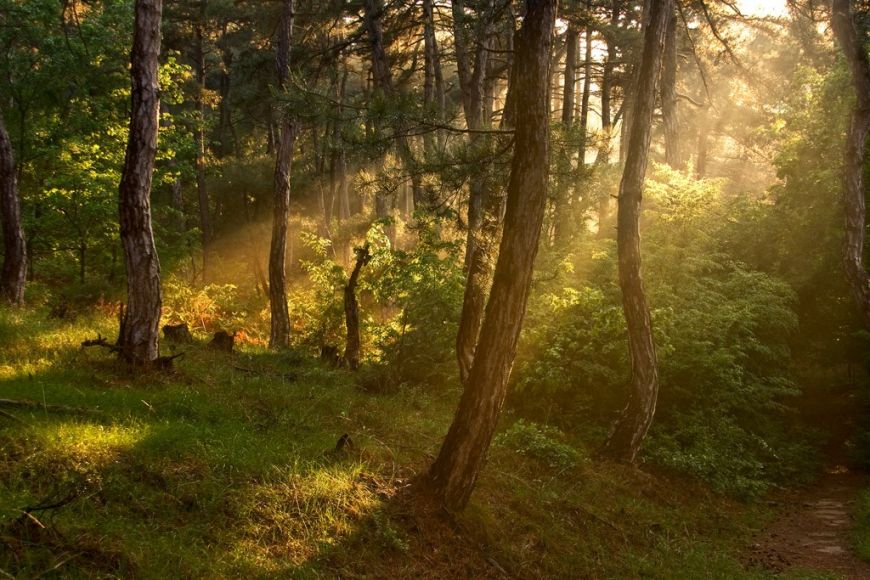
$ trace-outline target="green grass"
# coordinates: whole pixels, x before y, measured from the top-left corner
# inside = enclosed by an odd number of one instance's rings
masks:
[[[352,375],[322,367],[303,352],[276,354],[245,345],[232,357],[192,344],[173,372],[142,374],[125,369],[100,349],[80,349],[80,341],[97,333],[114,337],[113,319],[95,315],[70,323],[47,320],[42,312],[0,310],[0,398],[23,399],[74,409],[6,409],[20,421],[0,417],[0,570],[28,577],[54,569],[66,576],[211,577],[475,577],[500,576],[499,567],[516,577],[561,577],[754,578],[765,574],[745,571],[739,560],[753,530],[762,525],[763,511],[718,496],[696,483],[589,460],[589,451],[570,439],[553,447],[565,461],[542,461],[532,451],[549,446],[546,439],[533,439],[534,446],[520,449],[506,436],[494,448],[468,511],[457,519],[448,518],[415,493],[411,483],[431,462],[452,415],[458,392],[417,388],[376,396],[356,388]],[[349,432],[356,446],[350,453],[332,452],[341,434]],[[69,500],[64,506],[22,516],[22,508]],[[574,445],[578,453],[566,453],[565,445]]]
[[[860,558],[866,561],[870,561],[870,488],[864,490],[859,494],[855,511],[856,526],[854,532],[854,542],[857,553]]]

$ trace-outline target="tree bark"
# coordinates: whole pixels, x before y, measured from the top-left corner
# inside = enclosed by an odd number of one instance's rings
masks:
[[[666,163],[674,169],[683,169],[683,161],[681,149],[678,116],[678,100],[676,87],[677,69],[677,14],[674,10],[668,20],[664,51],[661,85],[661,105],[662,109]]]
[[[207,0],[201,3],[199,19],[195,26],[195,35],[196,39],[195,52],[196,66],[195,70],[197,86],[194,100],[197,113],[197,125],[195,133],[196,147],[195,165],[196,169],[196,181],[198,196],[203,257],[202,279],[206,281],[209,270],[209,248],[213,234],[210,207],[206,181],[205,160],[206,149],[205,142],[205,103],[204,99],[205,83],[205,53],[203,31],[206,16]]]
[[[286,253],[288,222],[290,217],[291,171],[296,132],[295,124],[286,112],[282,112],[279,125],[279,133],[276,148],[276,159],[274,179],[273,219],[269,266],[269,288],[271,321],[269,348],[285,348],[289,346],[290,326],[286,287]],[[277,87],[279,91],[285,89],[290,67],[290,51],[295,13],[294,0],[284,0],[278,34],[276,52]]]
[[[507,384],[525,311],[547,198],[549,109],[548,100],[548,62],[556,11],[556,0],[527,0],[525,18],[517,40],[514,67],[523,74],[513,74],[517,84],[513,89],[517,103],[515,145],[507,192],[507,204],[503,234],[492,287],[473,365],[455,417],[436,459],[429,471],[429,481],[436,496],[448,510],[461,510],[466,506],[489,448],[505,398]]]
[[[0,280],[0,296],[8,303],[18,306],[23,305],[27,266],[27,252],[21,220],[20,202],[17,184],[17,178],[12,145],[0,111],[0,217],[2,224],[4,247],[4,258]]]
[[[673,0],[652,0],[645,16],[643,53],[637,79],[625,166],[618,199],[617,236],[618,268],[623,307],[627,325],[631,367],[629,402],[622,412],[603,450],[605,454],[619,461],[633,462],[654,417],[659,384],[656,355],[650,314],[641,277],[641,264],[639,222],[658,81],[661,73],[663,45],[668,20],[673,12]]]
[[[462,383],[467,380],[472,363],[483,316],[492,268],[495,240],[500,214],[501,200],[490,189],[486,171],[477,171],[471,177],[469,187],[465,265],[467,276],[462,309],[456,343],[457,360]],[[468,128],[475,131],[486,128],[489,123],[485,115],[486,75],[492,31],[492,3],[488,0],[481,7],[473,37],[464,23],[466,18],[463,0],[456,0],[452,5],[458,78],[462,95],[463,110]],[[468,140],[471,151],[483,149],[487,146],[486,137],[478,133],[471,133]],[[474,42],[474,52],[468,46]]]
[[[155,246],[151,220],[150,193],[157,146],[159,119],[159,96],[158,59],[160,48],[161,0],[136,0],[133,46],[131,54],[131,115],[125,161],[119,190],[120,234],[124,250],[127,278],[127,307],[120,324],[119,351],[124,359],[135,364],[149,364],[158,357],[159,324],[161,312],[160,264]]]
[[[585,33],[584,76],[580,113],[580,133],[579,164],[585,164],[587,145],[589,106],[590,101],[592,78],[592,27],[587,25]]]
[[[832,28],[849,65],[856,97],[846,138],[844,157],[843,190],[843,201],[845,216],[843,255],[846,278],[855,301],[862,314],[865,328],[870,329],[870,279],[864,265],[863,256],[866,221],[864,174],[866,143],[870,125],[870,61],[867,54],[867,40],[863,24],[866,20],[866,10],[852,8],[853,3],[848,0],[834,0],[832,8]]]
[[[566,37],[566,57],[564,73],[563,90],[562,115],[562,123],[566,128],[570,128],[573,124],[574,119],[575,107],[577,53],[579,36],[577,31],[574,27],[569,27]]]
[[[354,249],[357,256],[355,265],[344,289],[344,304],[346,328],[346,345],[344,357],[345,362],[350,369],[355,371],[359,368],[360,358],[360,341],[359,310],[356,295],[356,288],[362,267],[367,264],[371,256],[369,252],[369,244],[367,243],[362,247]]]
[[[609,163],[612,144],[613,121],[612,121],[611,100],[614,82],[613,80],[615,65],[618,57],[616,40],[613,32],[618,28],[622,7],[622,0],[612,0],[610,18],[610,28],[609,33],[605,35],[605,41],[607,45],[607,56],[603,68],[601,87],[601,114],[603,138],[596,157],[596,165],[600,163]]]

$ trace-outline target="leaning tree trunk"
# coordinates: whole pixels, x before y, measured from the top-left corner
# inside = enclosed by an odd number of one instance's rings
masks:
[[[870,329],[870,279],[864,265],[863,256],[866,215],[865,206],[864,167],[867,136],[870,131],[870,60],[868,60],[866,34],[863,28],[866,12],[852,11],[850,0],[834,0],[832,11],[832,27],[845,55],[851,71],[856,98],[847,135],[844,155],[843,202],[845,213],[845,225],[843,254],[846,277],[854,299],[863,316],[865,328]]]
[[[494,238],[498,228],[500,199],[494,196],[487,172],[479,171],[472,175],[469,186],[465,264],[467,275],[462,309],[456,342],[456,353],[461,382],[466,382],[472,363],[483,317],[492,268],[492,255],[495,248]],[[461,90],[463,110],[468,128],[473,131],[478,131],[486,128],[488,121],[485,117],[485,87],[491,41],[493,9],[491,0],[486,0],[479,9],[478,17],[473,38],[465,24],[465,6],[463,0],[456,0],[451,4],[454,20],[453,27],[457,64],[457,74]],[[469,134],[468,146],[471,151],[486,151],[489,143],[485,135],[473,132]],[[473,52],[468,44],[474,44]]]
[[[512,90],[517,103],[515,145],[508,186],[504,229],[492,287],[471,371],[456,414],[436,460],[429,470],[429,481],[437,498],[450,510],[462,510],[468,502],[492,439],[505,398],[507,384],[525,311],[547,198],[549,109],[547,84],[549,55],[556,10],[556,0],[526,0],[526,15],[516,43],[514,67],[523,73],[512,75],[517,81]]]
[[[21,223],[20,204],[12,145],[0,112],[0,217],[4,238],[4,258],[0,283],[0,297],[12,305],[22,305],[24,300],[24,291],[27,268],[27,255],[24,234]]]
[[[290,181],[293,151],[296,131],[293,121],[286,112],[282,112],[278,140],[276,148],[276,161],[274,179],[273,222],[269,266],[269,285],[271,320],[269,344],[271,348],[285,348],[289,346],[290,326],[286,287],[286,274],[285,263],[288,223],[290,215]],[[276,55],[277,83],[279,91],[285,89],[290,63],[290,50],[295,13],[294,0],[284,0],[278,35]]]
[[[618,199],[617,242],[619,278],[626,321],[631,362],[631,375],[629,401],[618,420],[603,450],[605,454],[619,461],[633,462],[653,419],[658,393],[658,370],[650,315],[641,277],[639,221],[658,81],[662,63],[662,51],[668,20],[673,11],[673,0],[651,0],[646,18],[642,59],[636,82],[636,90],[626,160]]]
[[[357,370],[359,366],[361,341],[360,339],[359,310],[356,294],[356,290],[361,269],[371,258],[369,242],[365,242],[365,246],[355,249],[357,257],[355,265],[344,289],[344,304],[346,328],[346,345],[344,357],[345,362],[350,370]]]
[[[120,187],[120,233],[126,263],[128,304],[120,325],[119,350],[123,358],[134,364],[148,364],[158,357],[158,332],[161,308],[160,267],[151,224],[150,193],[157,146],[159,111],[158,57],[160,50],[160,31],[162,0],[136,0],[134,34],[131,58],[132,101],[128,143]]]
[[[677,69],[677,14],[674,10],[668,20],[663,59],[661,86],[661,102],[663,121],[666,163],[674,169],[683,169],[678,118],[678,100],[676,87]]]

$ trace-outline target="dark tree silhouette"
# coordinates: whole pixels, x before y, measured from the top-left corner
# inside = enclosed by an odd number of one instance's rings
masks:
[[[26,247],[23,230],[21,225],[20,204],[12,145],[0,112],[0,211],[0,217],[4,238],[4,257],[2,271],[0,278],[0,294],[4,300],[13,305],[23,305],[27,266]]]

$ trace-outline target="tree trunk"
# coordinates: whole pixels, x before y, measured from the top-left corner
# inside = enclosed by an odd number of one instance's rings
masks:
[[[549,109],[548,102],[548,61],[556,10],[556,0],[527,0],[525,19],[517,39],[514,67],[523,74],[513,74],[517,84],[513,89],[517,103],[515,145],[507,192],[507,206],[502,240],[492,288],[472,368],[456,414],[436,460],[429,470],[429,481],[436,496],[450,510],[461,510],[466,506],[489,448],[505,398],[507,384],[525,311],[547,198]]]
[[[18,306],[24,303],[24,292],[27,269],[27,253],[23,229],[21,223],[20,203],[12,145],[0,111],[0,211],[0,216],[4,239],[4,258],[0,280],[0,296],[10,304]]]
[[[584,78],[580,114],[580,135],[579,162],[581,165],[585,164],[587,144],[589,108],[592,79],[592,27],[587,25],[585,33]]]
[[[205,141],[205,103],[204,99],[205,83],[205,53],[203,31],[206,16],[207,0],[204,0],[201,5],[201,13],[195,28],[196,43],[195,47],[196,75],[197,87],[194,101],[197,113],[195,137],[196,143],[196,155],[195,159],[196,175],[202,242],[203,261],[202,278],[205,283],[210,270],[209,265],[209,248],[213,234],[210,208],[206,182],[205,159],[206,150]]]
[[[570,128],[573,124],[575,108],[575,98],[577,54],[579,36],[575,28],[569,27],[566,37],[566,57],[564,73],[563,90],[562,115],[562,123],[566,128]]]
[[[478,170],[471,177],[469,187],[465,265],[467,276],[462,310],[456,343],[457,360],[462,382],[466,382],[471,367],[483,317],[495,249],[495,237],[498,227],[501,200],[490,189],[487,172]],[[462,21],[466,18],[463,1],[459,0],[452,4],[458,75],[462,96],[463,109],[468,128],[474,130],[484,129],[489,124],[484,115],[486,75],[492,30],[492,6],[489,0],[484,3],[480,10],[473,39],[474,49],[473,54],[468,46],[471,41],[468,29]],[[469,149],[473,151],[487,148],[487,142],[484,135],[473,133],[469,135]]]
[[[433,5],[433,0],[423,0],[424,42],[425,63],[424,68],[424,103],[434,111],[438,120],[443,120],[446,104],[444,86],[441,65],[440,52],[435,31]],[[437,132],[426,132],[424,136],[424,149],[429,156],[434,154]]]
[[[127,307],[120,324],[119,345],[122,357],[133,364],[148,364],[158,357],[158,334],[161,306],[160,267],[151,224],[150,193],[157,146],[159,111],[158,59],[160,47],[161,0],[136,0],[134,34],[131,58],[132,101],[128,143],[119,191],[120,235],[124,250],[127,278]]]
[[[678,118],[678,100],[676,87],[677,69],[677,14],[674,10],[668,21],[664,50],[661,86],[661,102],[663,121],[666,161],[669,166],[679,170],[683,169],[683,162],[680,144],[680,138]]]
[[[615,64],[618,58],[617,45],[614,33],[618,28],[622,5],[622,0],[612,0],[610,19],[610,31],[605,37],[607,47],[607,56],[603,68],[601,87],[601,114],[603,138],[596,157],[596,165],[600,163],[609,163],[612,144],[613,120],[612,122],[611,100],[614,82],[614,74]]]
[[[290,215],[290,182],[292,161],[296,130],[294,122],[287,113],[282,111],[277,145],[274,181],[273,224],[269,264],[269,287],[271,319],[269,348],[285,348],[289,346],[290,326],[286,287],[286,273],[285,264],[288,223]],[[290,51],[295,13],[294,0],[284,0],[278,34],[276,53],[277,85],[279,91],[284,90],[289,71],[290,61]]]
[[[359,309],[355,292],[362,267],[367,264],[371,256],[369,252],[369,246],[367,242],[363,247],[354,249],[357,257],[352,273],[344,289],[344,305],[346,324],[346,345],[344,358],[347,365],[351,370],[358,370],[360,358],[360,344]]]
[[[673,0],[652,0],[645,16],[643,52],[635,86],[636,90],[625,165],[618,199],[617,240],[619,279],[628,333],[628,339],[631,362],[631,375],[629,401],[618,420],[603,450],[605,454],[619,461],[633,462],[653,419],[658,393],[658,377],[657,362],[650,315],[641,278],[641,266],[639,222],[658,80],[661,72],[663,46],[668,20],[673,12]]]
[[[865,207],[864,169],[867,136],[870,131],[870,60],[868,60],[866,34],[862,27],[867,15],[866,10],[853,10],[848,0],[834,0],[832,10],[832,28],[850,67],[856,100],[851,116],[844,152],[843,200],[845,212],[845,224],[843,254],[846,277],[854,299],[863,316],[865,328],[870,329],[870,279],[864,265],[863,256],[866,214]]]

